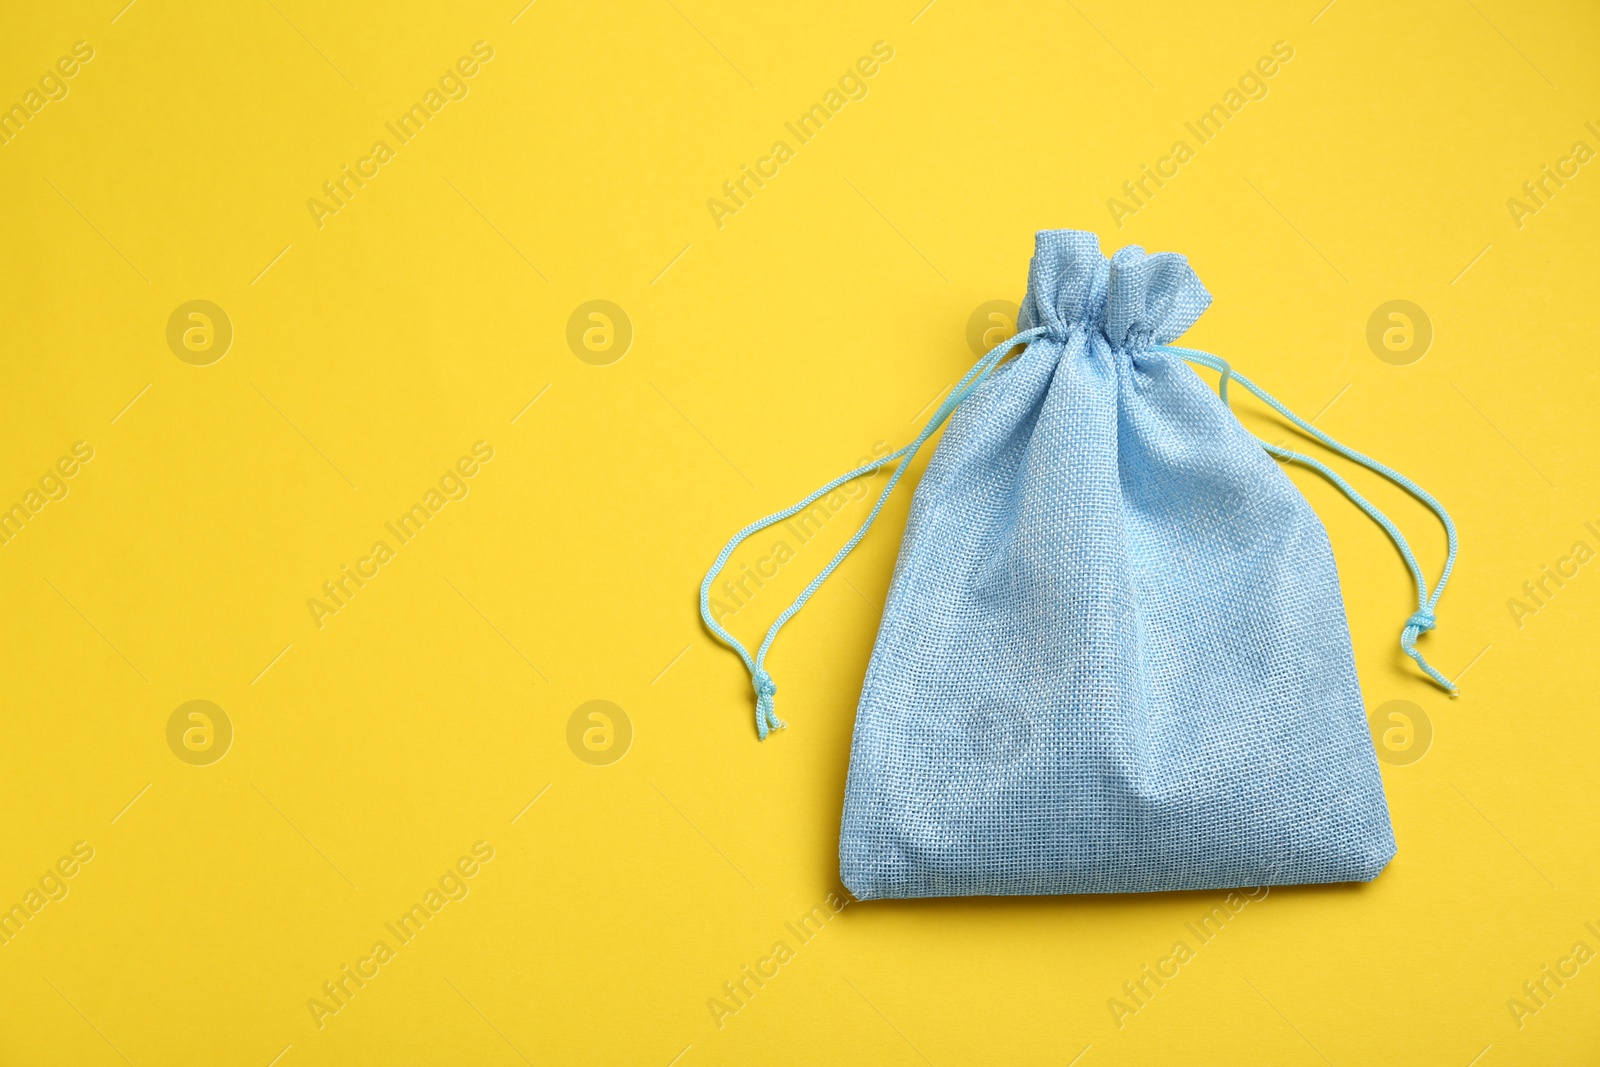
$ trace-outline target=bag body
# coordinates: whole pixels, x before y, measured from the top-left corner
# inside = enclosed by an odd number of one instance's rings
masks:
[[[1337,572],[1325,528],[1298,489],[1180,355],[1158,349],[1185,332],[1211,300],[1183,256],[1125,248],[1108,261],[1089,232],[1040,232],[1018,329],[1038,331],[1022,354],[1001,365],[960,401],[917,490],[857,713],[843,811],[840,856],[842,881],[858,898],[1127,892],[1371,880],[1396,849],[1358,682]]]

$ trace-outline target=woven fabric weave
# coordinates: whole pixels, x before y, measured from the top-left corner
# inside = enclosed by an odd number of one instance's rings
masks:
[[[1360,692],[1336,569],[1325,529],[1303,496],[1212,391],[1178,356],[1150,349],[1178,338],[1211,301],[1183,256],[1126,247],[1107,260],[1091,233],[1049,230],[1038,235],[1019,327],[1048,331],[984,381],[956,411],[918,487],[856,718],[843,814],[840,875],[857,898],[1125,892],[1372,880],[1396,849]]]

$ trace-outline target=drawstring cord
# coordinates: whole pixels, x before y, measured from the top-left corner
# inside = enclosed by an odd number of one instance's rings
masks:
[[[1018,333],[990,350],[958,383],[915,439],[900,449],[838,477],[795,504],[744,527],[723,547],[706,575],[700,590],[700,612],[706,627],[739,655],[749,672],[756,697],[756,723],[759,739],[786,725],[776,716],[774,702],[777,686],[765,668],[765,660],[780,630],[802,607],[866,535],[919,449],[1015,346],[1026,345],[1047,332],[1043,326]],[[823,569],[774,621],[754,655],[711,615],[710,602],[711,585],[739,544],[755,533],[799,513],[839,487],[893,463],[898,463],[864,523]],[[1383,476],[1429,507],[1445,527],[1449,553],[1437,585],[1430,591],[1410,547],[1397,527],[1333,470],[1312,458],[1256,439],[1268,453],[1282,460],[1301,463],[1318,471],[1385,530],[1401,554],[1417,586],[1419,609],[1408,618],[1401,632],[1400,646],[1428,677],[1455,696],[1457,687],[1426,661],[1414,645],[1421,633],[1436,628],[1435,609],[1453,568],[1457,552],[1456,528],[1443,506],[1411,480],[1376,461],[1345,446],[1303,420],[1254,383],[1233,371],[1227,361],[1211,354],[1177,346],[1154,346],[1152,351],[1164,351],[1221,372],[1218,397],[1226,404],[1229,380],[1237,382],[1304,431],[1342,455]]]
[[[764,667],[767,654],[782,627],[793,617],[866,535],[918,450],[970,393],[1016,345],[1026,345],[1046,332],[1044,326],[1020,332],[992,349],[957,384],[920,433],[909,445],[837,478],[790,507],[748,525],[733,536],[714,561],[700,589],[700,611],[707,628],[740,655],[750,673],[756,697],[756,723],[759,738],[765,739],[770,729],[781,729],[785,725],[775,714],[773,698],[777,687]],[[738,545],[754,533],[791,517],[839,487],[898,460],[896,468],[864,523],[823,569],[773,623],[753,658],[744,645],[711,616],[710,593],[713,581]]]
[[[1400,647],[1428,677],[1453,696],[1459,692],[1454,683],[1429,664],[1414,645],[1421,633],[1436,629],[1435,610],[1453,570],[1458,550],[1457,530],[1448,513],[1438,501],[1406,476],[1344,445],[1302,419],[1260,387],[1232,370],[1227,361],[1211,354],[1180,346],[1156,346],[1154,350],[1168,352],[1220,372],[1219,397],[1227,405],[1227,385],[1232,379],[1301,429],[1338,453],[1386,478],[1429,508],[1443,525],[1447,536],[1447,557],[1438,582],[1431,592],[1408,542],[1392,521],[1355,490],[1342,476],[1313,458],[1257,439],[1266,451],[1280,460],[1299,463],[1320,472],[1387,533],[1402,556],[1417,586],[1418,609],[1406,619],[1400,635]]]

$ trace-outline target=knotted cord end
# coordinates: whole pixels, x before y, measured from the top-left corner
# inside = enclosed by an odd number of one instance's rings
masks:
[[[765,740],[770,730],[784,728],[785,724],[776,717],[773,699],[777,690],[776,684],[764,669],[758,667],[752,674],[753,687],[757,695],[756,710],[756,722],[759,738]]]
[[[1421,669],[1437,684],[1452,696],[1459,696],[1459,691],[1455,684],[1430,665],[1415,647],[1415,641],[1422,632],[1430,631],[1436,628],[1436,618],[1432,612],[1425,609],[1420,609],[1408,617],[1402,631],[1400,643],[1403,651],[1416,662]]]
[[[1419,610],[1407,618],[1406,628],[1414,628],[1420,631],[1430,631],[1436,628],[1436,618],[1433,613],[1426,610]]]

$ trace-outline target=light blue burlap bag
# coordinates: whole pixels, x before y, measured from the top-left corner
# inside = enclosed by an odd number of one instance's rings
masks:
[[[1455,561],[1456,532],[1444,508],[1408,479],[1323,435],[1212,355],[1170,346],[1211,302],[1184,256],[1125,247],[1108,261],[1089,232],[1040,232],[1017,333],[980,360],[911,445],[833,481],[805,500],[741,531],[717,559],[701,590],[706,625],[744,658],[756,689],[758,735],[780,726],[765,658],[779,630],[860,540],[922,443],[951,418],[917,490],[857,713],[843,812],[840,875],[856,897],[1103,893],[1371,880],[1396,848],[1363,705],[1337,573],[1324,525],[1270,456],[1311,466],[1333,481],[1392,536],[1416,582],[1419,608],[1404,624],[1399,645],[1441,687],[1454,688],[1416,652]],[[895,470],[866,523],[775,623],[754,657],[711,616],[710,583],[745,536],[805,509],[840,485],[893,462]],[[1310,436],[1400,485],[1437,513],[1448,537],[1448,560],[1431,591],[1401,533],[1333,471],[1308,457],[1256,440],[1227,407],[1229,381],[1249,389]],[[1212,392],[1187,362],[1221,371],[1219,392]]]

